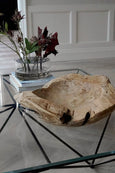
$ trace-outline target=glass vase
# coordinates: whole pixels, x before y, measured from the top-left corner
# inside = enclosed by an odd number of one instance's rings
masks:
[[[23,63],[22,62],[20,59],[16,60],[15,67],[16,67],[15,70],[15,74],[18,79],[23,80],[36,80],[42,78],[48,77],[50,74],[50,64],[49,66],[50,62],[49,64],[50,59],[49,58],[39,59],[41,58],[35,59],[37,58],[31,58],[29,62],[25,62],[25,64]]]

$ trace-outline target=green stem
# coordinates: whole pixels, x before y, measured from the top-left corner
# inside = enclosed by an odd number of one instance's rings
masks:
[[[42,66],[42,57],[40,57],[40,71],[41,73],[43,69]]]
[[[11,43],[16,46],[14,46],[15,48],[14,50],[12,47],[0,40],[1,43],[9,48],[17,54],[22,62],[24,66],[25,72],[26,70],[26,65],[21,56],[20,55],[19,51],[18,53],[18,48],[17,48],[15,43],[13,42],[15,41],[11,41],[12,40],[8,37],[11,42]],[[16,50],[15,51],[15,49],[16,49]]]
[[[14,41],[9,37],[8,38],[14,46],[15,48],[14,50],[12,47],[0,40],[1,43],[9,48],[17,54],[22,61],[24,63],[21,56],[20,57],[20,52],[19,54],[18,49]]]
[[[39,56],[37,56],[37,72],[38,70],[38,62]]]
[[[21,30],[20,25],[18,25],[18,31],[22,41],[21,42],[19,45],[21,50],[22,50],[22,53],[25,58],[26,63],[25,61],[25,67],[26,67],[25,70],[26,72],[26,70],[30,71],[31,70],[28,62],[28,59],[25,49],[24,39],[23,34]],[[28,66],[26,66],[26,65],[27,65]]]

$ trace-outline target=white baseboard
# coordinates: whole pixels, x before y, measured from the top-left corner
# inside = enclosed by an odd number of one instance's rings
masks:
[[[103,47],[105,48],[101,48],[89,49],[91,48],[85,49],[87,48],[78,49],[71,51],[73,50],[66,50],[66,52],[61,50],[60,53],[58,50],[58,54],[56,56],[52,55],[50,55],[48,56],[52,58],[50,58],[52,62],[53,61],[70,61],[90,59],[104,58],[115,57],[115,47]]]

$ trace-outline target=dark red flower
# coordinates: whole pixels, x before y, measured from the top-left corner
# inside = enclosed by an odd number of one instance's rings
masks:
[[[12,20],[17,23],[19,23],[23,18],[24,20],[24,16],[25,15],[21,16],[21,12],[17,10],[16,9],[14,16],[13,14]]]
[[[49,54],[53,53],[55,55],[58,53],[56,49],[55,50],[56,45],[59,45],[58,38],[58,34],[57,32],[52,35],[53,34],[49,34],[48,36],[48,31],[46,26],[42,32],[42,30],[38,25],[38,38],[36,37],[32,37],[31,40],[33,42],[37,41],[38,42],[39,50],[35,53],[40,56],[41,56],[43,50],[45,52],[43,56],[43,57],[47,57]]]
[[[36,36],[32,36],[32,38],[30,40],[31,43],[38,42],[38,38]]]
[[[59,45],[58,38],[58,33],[57,32],[55,33],[51,36],[50,41],[45,50],[44,58],[45,56],[46,58],[49,54],[53,53],[55,55],[58,53],[56,49],[55,50],[55,46]]]
[[[18,34],[17,37],[17,42],[20,43],[22,42],[22,36],[21,38]]]
[[[39,26],[38,29],[38,45],[42,47],[43,48],[47,42],[47,38],[48,32],[47,27],[45,27],[43,32],[42,34],[42,30]]]
[[[42,34],[42,30],[38,25],[38,39],[40,39]]]
[[[48,32],[47,27],[45,27],[42,35],[42,38],[47,38]]]

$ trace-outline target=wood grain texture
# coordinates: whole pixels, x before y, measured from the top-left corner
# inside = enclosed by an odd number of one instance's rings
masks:
[[[34,110],[39,114],[40,114],[40,117],[50,123],[52,123],[58,125],[80,126],[85,124],[88,123],[92,123],[97,121],[112,113],[115,108],[115,89],[111,84],[108,78],[104,76],[94,76],[75,74],[70,73],[70,74],[62,76],[52,80],[46,84],[45,85],[42,89],[38,89],[34,91],[24,92],[15,96],[16,101],[23,105],[24,106]]]

